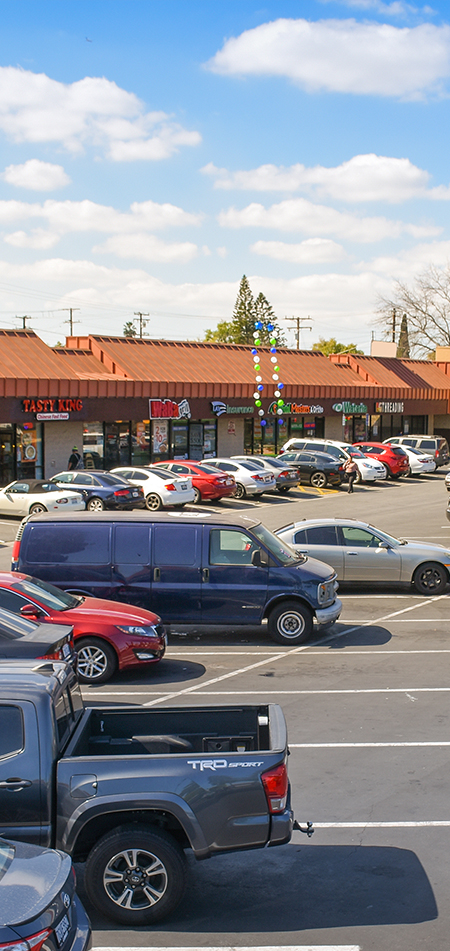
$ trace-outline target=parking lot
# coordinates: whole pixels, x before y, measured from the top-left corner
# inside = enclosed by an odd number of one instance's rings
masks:
[[[333,631],[297,648],[279,648],[268,639],[264,626],[238,629],[180,629],[171,633],[167,655],[161,664],[145,672],[124,673],[102,687],[83,689],[87,702],[160,705],[280,702],[289,726],[292,801],[298,821],[313,820],[316,830],[312,840],[295,831],[290,844],[276,849],[221,856],[193,865],[187,895],[173,916],[155,929],[126,931],[99,918],[82,891],[82,868],[78,880],[94,925],[94,947],[241,948],[300,947],[384,949],[447,948],[449,927],[450,761],[449,589],[444,595],[427,599],[408,590],[349,589],[339,592],[345,608]],[[355,516],[397,535],[447,545],[450,541],[450,526],[445,517],[447,498],[442,469],[431,477],[356,488],[353,497],[336,490],[296,490],[287,497],[267,496],[260,502],[223,502],[219,508],[256,512],[270,529],[303,517]],[[16,523],[0,522],[0,535],[6,542],[15,535]],[[10,546],[0,550],[0,566],[9,567]]]

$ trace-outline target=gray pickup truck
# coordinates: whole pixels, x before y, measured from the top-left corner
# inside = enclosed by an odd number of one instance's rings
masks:
[[[148,709],[137,706],[85,706],[72,667],[63,663],[39,661],[33,669],[28,662],[0,664],[0,833],[12,838],[63,849],[77,861],[85,861],[86,891],[96,907],[108,917],[129,926],[156,922],[173,910],[183,895],[186,876],[185,849],[191,848],[196,858],[205,859],[216,853],[273,846],[289,842],[293,826],[287,771],[287,734],[283,711],[275,704]]]

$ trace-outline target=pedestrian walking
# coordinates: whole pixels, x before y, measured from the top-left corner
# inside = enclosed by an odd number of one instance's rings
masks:
[[[71,454],[68,461],[68,470],[80,469],[84,468],[83,460],[77,446],[74,446]]]
[[[357,476],[358,471],[358,467],[356,462],[351,456],[346,462],[343,467],[348,477],[348,487],[347,491],[349,495],[353,493],[353,484]]]

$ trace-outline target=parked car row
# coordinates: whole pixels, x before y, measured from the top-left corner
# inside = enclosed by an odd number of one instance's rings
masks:
[[[309,452],[326,453],[338,459],[343,465],[350,456],[354,459],[358,467],[357,482],[370,482],[388,477],[395,480],[403,476],[421,475],[435,471],[437,467],[448,463],[449,459],[447,441],[441,437],[415,437],[393,437],[382,442],[373,441],[361,441],[351,444],[333,440],[322,440],[314,438],[290,439],[283,447],[279,458],[296,464],[297,460],[292,455]]]

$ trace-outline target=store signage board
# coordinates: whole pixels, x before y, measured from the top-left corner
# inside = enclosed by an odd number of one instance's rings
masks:
[[[277,400],[270,403],[268,411],[270,414],[277,415],[278,409],[281,408],[283,415],[324,415],[324,407],[320,405],[311,405],[299,404],[292,402],[284,403],[282,407],[279,407]]]
[[[233,406],[219,400],[215,400],[210,402],[213,413],[218,417],[224,414],[247,415],[254,415],[254,406]]]
[[[49,414],[58,414],[63,413],[78,412],[83,409],[83,401],[80,399],[64,398],[36,398],[32,399],[22,399],[22,410],[27,413]]]
[[[388,414],[400,414],[404,412],[404,401],[380,401],[375,403],[375,413]]]
[[[66,420],[70,419],[70,413],[37,413],[35,418],[39,421],[47,421]]]
[[[343,402],[333,403],[332,408],[335,412],[340,413],[347,415],[366,415],[368,412],[368,408],[366,404],[362,403],[356,403],[349,401],[341,401]]]
[[[149,399],[149,419],[165,419],[170,418],[175,419],[184,418],[191,419],[191,412],[189,403],[185,398],[178,403],[169,399]]]

